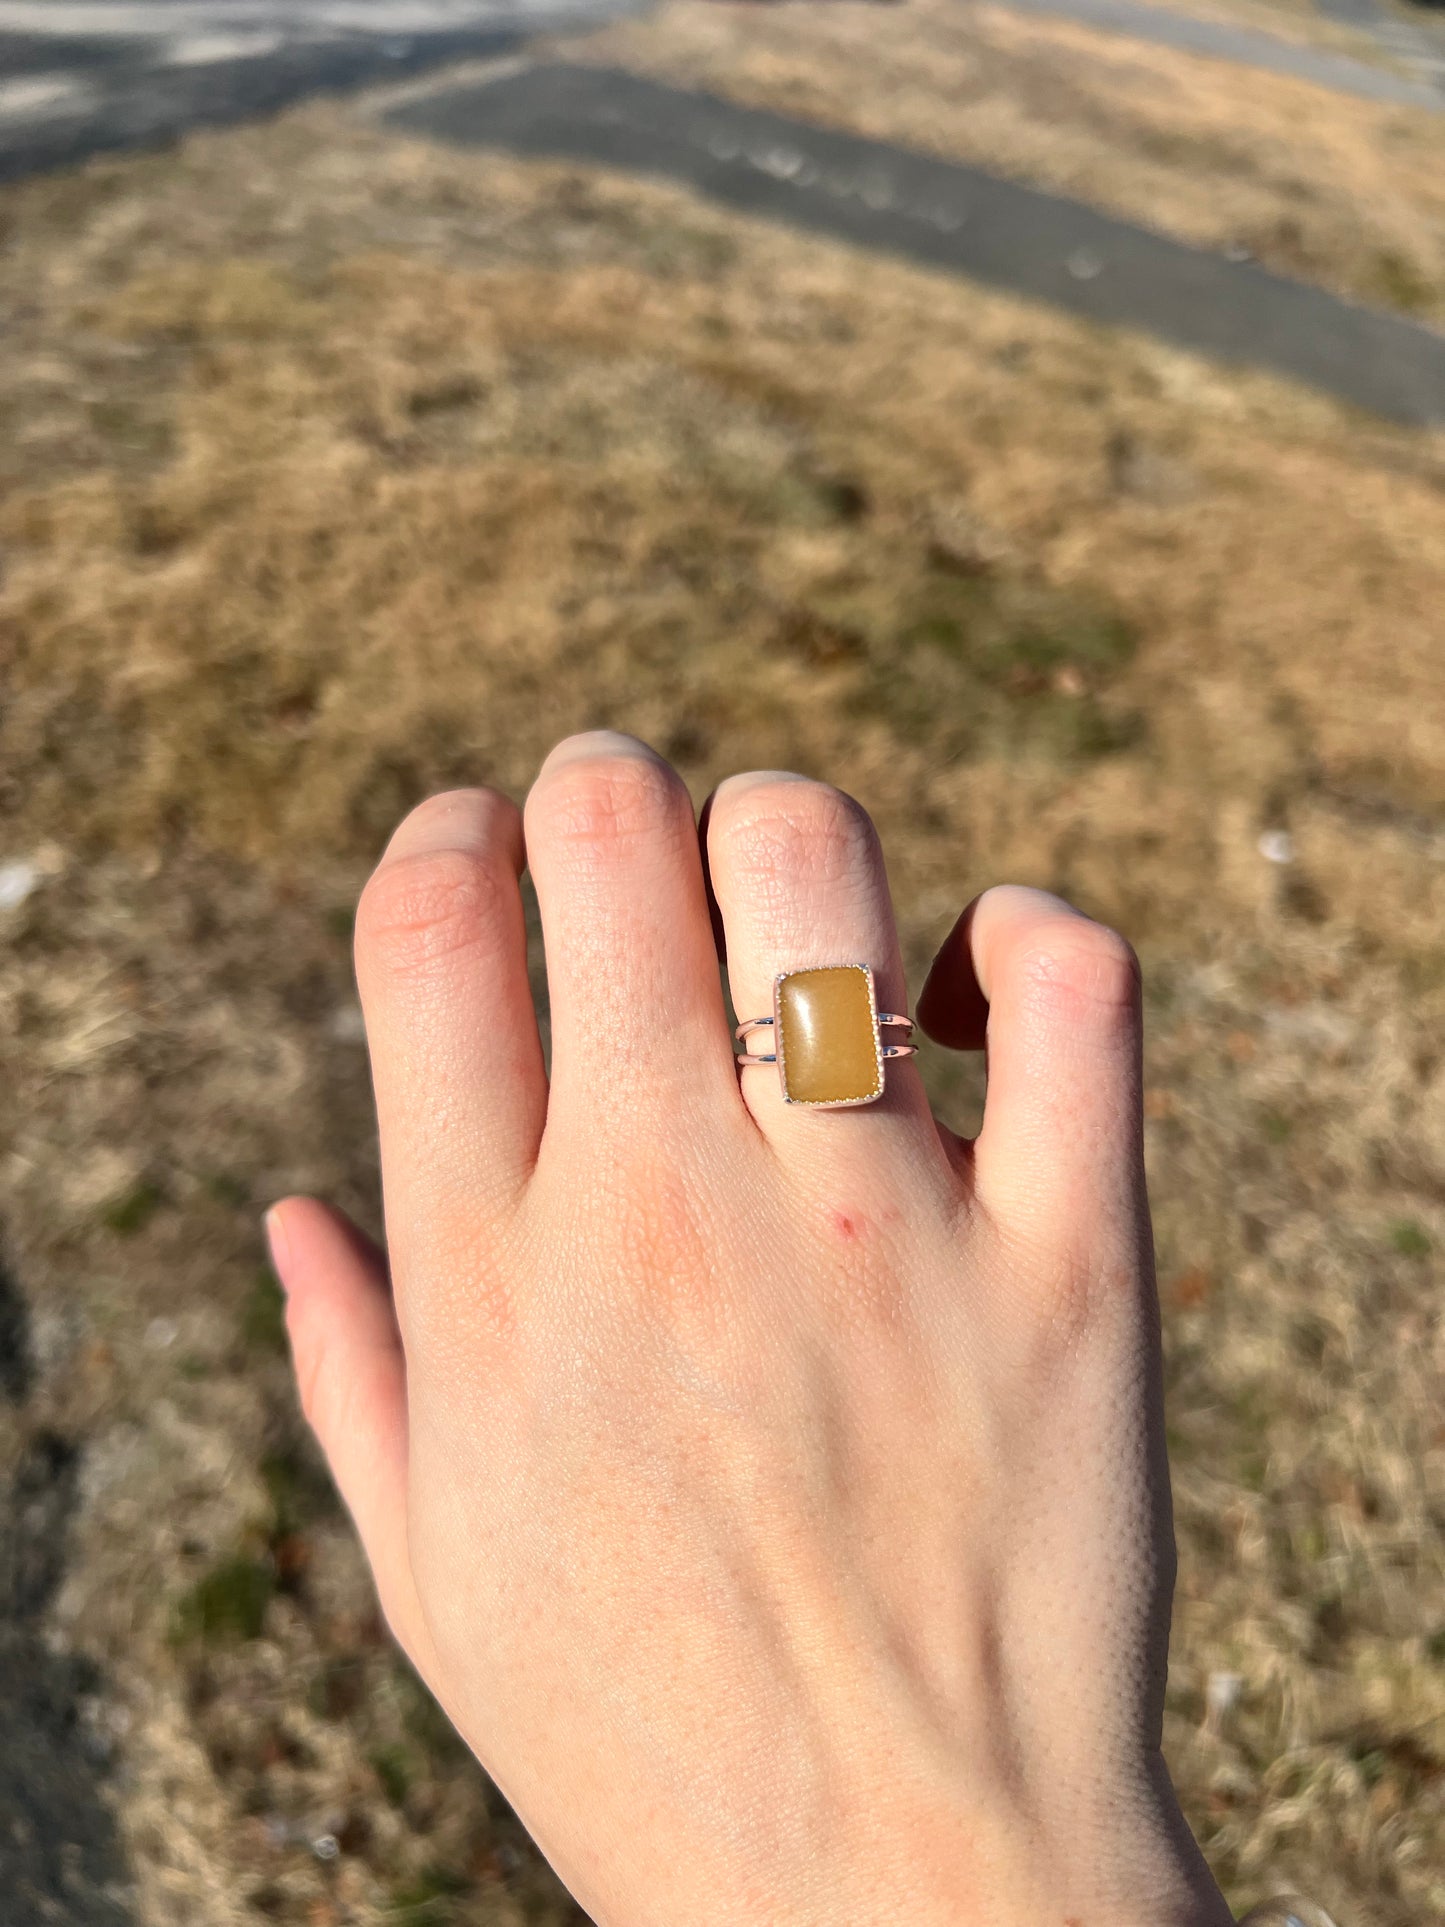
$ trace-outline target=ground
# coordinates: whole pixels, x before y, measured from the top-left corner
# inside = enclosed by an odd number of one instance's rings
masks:
[[[584,42],[586,57],[965,161],[1068,195],[1200,246],[1241,249],[1280,271],[1422,319],[1445,321],[1445,174],[1440,113],[1333,95],[1300,79],[1199,58],[1064,19],[955,0],[908,0],[880,45],[876,16],[863,6],[842,6],[824,38],[807,7],[744,9],[677,0],[646,18],[621,22]]]
[[[0,1089],[0,1591],[0,1712],[24,1737],[0,1771],[9,1921],[498,1927],[578,1918],[385,1639],[354,1544],[294,1410],[258,1212],[284,1190],[319,1190],[377,1229],[376,1143],[348,949],[354,897],[397,815],[436,786],[485,779],[519,794],[557,734],[600,722],[637,730],[676,760],[697,796],[737,767],[787,765],[841,781],[879,821],[915,990],[931,948],[973,890],[1001,877],[1058,887],[1135,938],[1148,979],[1148,1145],[1163,1300],[1181,1572],[1165,1743],[1189,1816],[1236,1906],[1294,1884],[1360,1927],[1413,1927],[1445,1915],[1445,1546],[1440,1253],[1445,1247],[1445,716],[1438,663],[1445,578],[1445,438],[1386,427],[1299,391],[713,209],[677,189],[410,142],[356,108],[310,105],[275,122],[8,188],[0,202],[0,553]],[[757,45],[783,49],[802,16],[756,13],[731,69],[710,14],[676,8],[637,61],[707,58],[709,85],[755,89]],[[974,57],[1031,86],[1040,25],[985,17]],[[1327,280],[1358,273],[1354,188],[1330,170]],[[977,1115],[978,1069],[927,1053],[926,1075],[955,1123]],[[1406,166],[1401,222],[1434,235],[1434,186]],[[858,16],[839,6],[815,64],[826,77]],[[1335,170],[1333,104],[1318,96],[1320,167]]]

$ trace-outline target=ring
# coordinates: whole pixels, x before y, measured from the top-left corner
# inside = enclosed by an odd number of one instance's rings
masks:
[[[913,1030],[911,1018],[878,1011],[872,968],[861,963],[787,970],[774,978],[772,1014],[750,1019],[736,1026],[735,1037],[741,1042],[757,1031],[772,1030],[775,1049],[767,1053],[744,1051],[735,1058],[740,1067],[777,1063],[785,1102],[824,1107],[856,1106],[871,1103],[883,1095],[885,1062],[915,1054],[912,1043],[884,1043],[882,1033],[885,1026]]]

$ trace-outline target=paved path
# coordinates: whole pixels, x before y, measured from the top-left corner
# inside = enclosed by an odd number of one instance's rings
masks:
[[[1409,15],[1386,4],[1386,0],[1316,0],[1323,14],[1370,36],[1385,52],[1445,92],[1445,21],[1418,7]]]
[[[1445,422],[1445,337],[1399,318],[1357,307],[1320,289],[1142,230],[1092,207],[940,159],[602,69],[554,64],[517,69],[487,81],[440,88],[391,111],[390,122],[435,138],[629,169],[674,179],[738,208],[999,286],[1096,321],[1139,329],[1221,361],[1256,365],[1297,379],[1386,417],[1413,424]]]
[[[1064,18],[1120,35],[1309,81],[1330,90],[1388,104],[1414,106],[1445,112],[1445,35],[1436,43],[1427,31],[1388,13],[1378,0],[1321,0],[1326,11],[1373,37],[1383,50],[1417,75],[1411,79],[1344,54],[1300,44],[1236,24],[1199,19],[1139,0],[1000,0],[1013,10]]]
[[[162,144],[194,125],[259,117],[307,95],[397,78],[446,60],[505,50],[525,34],[596,22],[633,9],[639,0],[0,0],[0,179],[69,164],[108,149]]]

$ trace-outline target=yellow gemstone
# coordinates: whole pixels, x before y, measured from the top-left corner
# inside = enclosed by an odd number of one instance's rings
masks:
[[[778,986],[777,1025],[786,1096],[792,1101],[816,1104],[862,1102],[882,1094],[882,1072],[868,972],[859,965],[802,970],[788,974]]]

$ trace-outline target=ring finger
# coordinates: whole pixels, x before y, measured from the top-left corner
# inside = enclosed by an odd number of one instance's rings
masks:
[[[865,963],[872,968],[877,1007],[882,1013],[906,1014],[906,988],[887,881],[876,832],[865,811],[850,797],[828,785],[783,772],[761,772],[729,778],[713,794],[706,811],[706,851],[711,887],[720,913],[732,999],[740,1020],[773,1014],[774,980],[782,973]],[[818,1148],[835,1157],[844,1133],[850,1147],[901,1145],[914,1157],[924,1140],[927,1155],[942,1163],[942,1152],[916,1066],[902,1057],[887,1062],[883,1095],[867,1107],[841,1113],[785,1100],[782,1078],[768,1064],[743,1071],[743,1096],[767,1136],[806,1158]],[[820,1011],[822,1051],[810,1051],[810,1073],[822,1074],[809,1088],[840,1094],[863,1085],[850,1083],[848,985],[843,981],[844,1011]],[[766,1029],[752,1034],[747,1047],[757,1053],[770,1053],[778,1040]],[[891,1026],[881,1032],[883,1044],[903,1042],[908,1032]],[[793,1071],[800,1061],[796,1055],[789,1065],[788,1096],[798,1097]],[[785,1020],[783,1043],[798,1031]],[[834,1045],[842,1055],[829,1063]]]

